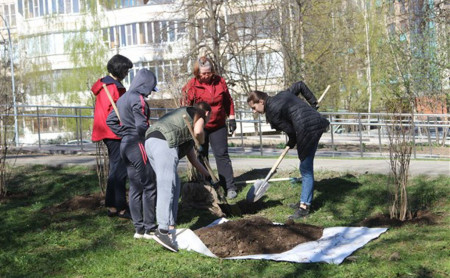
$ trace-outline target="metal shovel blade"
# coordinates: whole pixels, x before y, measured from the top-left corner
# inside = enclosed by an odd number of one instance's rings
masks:
[[[255,202],[259,200],[265,193],[267,190],[269,186],[269,183],[265,180],[257,180],[255,183],[249,190],[246,197],[247,202]]]

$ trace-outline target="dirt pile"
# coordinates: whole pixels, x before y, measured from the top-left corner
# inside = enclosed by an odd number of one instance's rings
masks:
[[[194,231],[197,235],[210,250],[213,253],[219,257],[241,256],[255,254],[271,254],[284,252],[291,249],[301,243],[317,240],[322,236],[324,228],[290,221],[282,225],[273,224],[272,221],[262,217],[252,217],[233,221],[229,221],[225,223],[211,227],[205,227]]]

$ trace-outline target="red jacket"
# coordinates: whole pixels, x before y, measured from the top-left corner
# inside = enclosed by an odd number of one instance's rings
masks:
[[[227,117],[234,114],[234,104],[225,81],[222,77],[215,75],[212,80],[211,84],[200,83],[195,77],[188,81],[186,85],[182,88],[183,96],[181,101],[181,105],[186,106],[190,106],[196,103],[204,101],[210,105],[212,110],[209,122],[205,125],[205,129],[210,130],[214,130],[225,125]]]
[[[106,123],[106,119],[109,114],[113,108],[111,103],[103,87],[105,83],[111,96],[115,103],[126,91],[125,87],[118,81],[114,79],[110,76],[105,76],[104,78],[100,79],[92,86],[91,90],[96,97],[94,112],[94,118],[92,134],[92,141],[100,141],[104,139],[120,139],[120,137],[116,136],[109,128]]]

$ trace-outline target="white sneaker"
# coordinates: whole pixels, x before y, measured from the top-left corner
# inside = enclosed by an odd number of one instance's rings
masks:
[[[145,234],[143,234],[135,233],[133,237],[135,238],[133,239],[140,239],[145,238]]]

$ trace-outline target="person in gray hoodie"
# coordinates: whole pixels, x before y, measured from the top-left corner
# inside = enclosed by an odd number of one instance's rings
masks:
[[[126,165],[128,175],[130,182],[129,199],[129,203],[131,215],[135,229],[134,239],[142,238],[151,239],[157,226],[155,213],[156,207],[156,181],[154,172],[148,158],[144,147],[145,133],[149,125],[150,110],[147,99],[153,91],[157,91],[156,87],[157,83],[156,77],[153,72],[146,69],[140,69],[132,81],[129,89],[117,102],[117,112],[113,109],[108,116],[106,122],[109,127],[117,136],[122,138],[120,149],[121,156]]]

